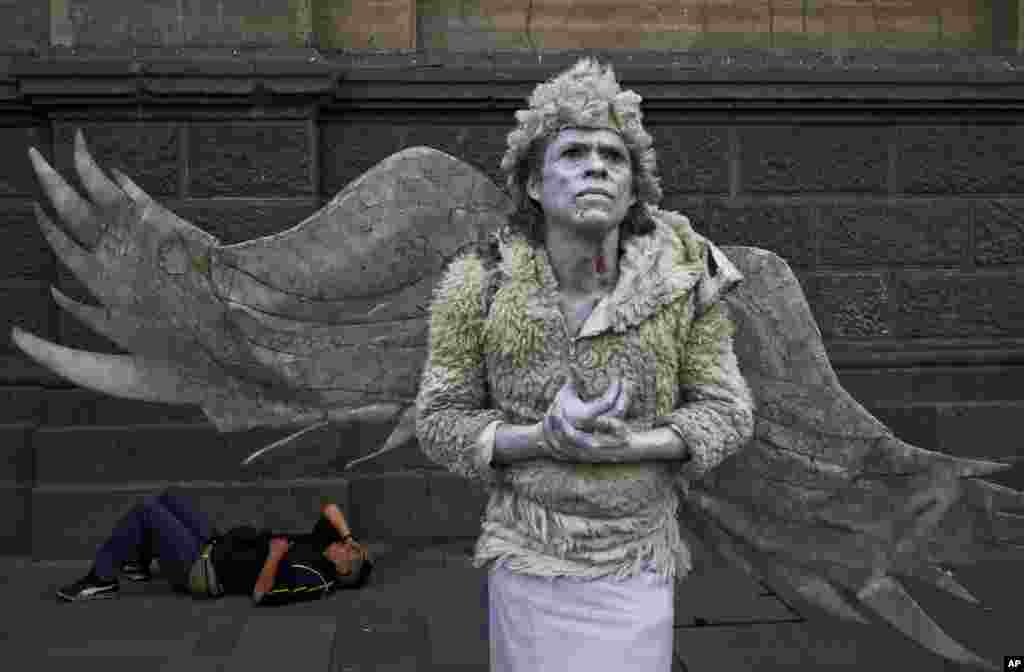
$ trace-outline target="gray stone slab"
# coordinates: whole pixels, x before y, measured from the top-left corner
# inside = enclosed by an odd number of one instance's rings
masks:
[[[271,613],[255,613],[248,618],[230,660],[224,667],[225,672],[250,672],[257,669],[278,670],[305,670],[311,672],[329,672],[337,624],[334,618],[286,613],[275,610]]]

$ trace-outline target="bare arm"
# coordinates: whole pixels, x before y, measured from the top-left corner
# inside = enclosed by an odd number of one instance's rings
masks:
[[[351,536],[351,531],[343,514],[339,507],[333,503],[326,503],[321,510],[322,515],[334,526],[343,538]]]
[[[280,562],[287,552],[287,540],[284,540],[284,545],[277,543],[280,539],[273,539],[267,558],[261,570],[253,590],[253,599],[258,603],[266,593],[272,589]]]

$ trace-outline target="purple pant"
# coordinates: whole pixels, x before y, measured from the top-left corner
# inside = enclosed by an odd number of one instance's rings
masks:
[[[148,496],[138,503],[118,522],[109,538],[97,552],[94,568],[97,575],[104,578],[114,578],[122,562],[136,559],[144,563],[155,557],[159,557],[161,570],[172,586],[182,589],[187,587],[190,568],[199,555],[203,544],[213,535],[214,531],[209,519],[186,498],[165,492],[157,496]]]

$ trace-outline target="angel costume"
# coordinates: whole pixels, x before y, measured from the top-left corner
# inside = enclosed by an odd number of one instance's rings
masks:
[[[978,603],[945,565],[1024,558],[1023,493],[980,479],[1012,465],[930,451],[900,441],[840,386],[798,281],[783,259],[763,249],[715,246],[695,233],[684,216],[660,210],[651,141],[641,125],[638,94],[620,90],[612,72],[586,60],[534,90],[528,110],[519,110],[502,168],[512,178],[538,134],[570,125],[614,129],[631,149],[639,205],[654,222],[653,231],[622,237],[618,283],[574,335],[567,333],[554,297],[555,283],[545,251],[506,228],[513,201],[476,168],[432,148],[411,147],[381,161],[303,222],[277,234],[228,246],[166,209],[123,174],[103,175],[76,132],[74,157],[85,199],[32,148],[29,159],[63,227],[37,206],[37,218],[50,246],[103,306],[85,305],[53,291],[59,305],[132,354],[110,355],[66,348],[14,327],[11,339],[29,356],[79,385],[124,398],[199,405],[221,432],[265,426],[298,426],[299,432],[249,457],[270,464],[309,429],[355,422],[399,422],[378,455],[418,437],[428,456],[491,490],[475,560],[490,567],[492,638],[498,670],[544,669],[537,653],[554,669],[670,669],[672,584],[691,568],[675,517],[711,552],[794,601],[804,600],[849,621],[865,622],[864,608],[945,659],[999,669],[950,638],[896,580],[901,575],[924,580],[967,602]],[[534,460],[496,468],[488,463],[498,422],[535,422],[568,375],[585,397],[600,393],[614,374],[638,385],[625,419],[637,431],[664,424],[680,434],[693,456],[686,462],[593,465]],[[497,254],[485,243],[498,233]]]

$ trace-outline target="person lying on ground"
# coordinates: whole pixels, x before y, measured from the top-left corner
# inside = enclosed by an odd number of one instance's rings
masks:
[[[327,501],[322,505],[319,518],[309,534],[280,534],[246,525],[235,526],[223,534],[216,530],[207,517],[187,497],[166,492],[142,499],[117,523],[107,541],[101,544],[88,575],[56,591],[61,600],[76,601],[115,597],[119,591],[118,569],[131,581],[149,581],[152,577],[150,566],[152,559],[159,558],[161,572],[175,590],[199,597],[217,597],[224,594],[251,594],[256,605],[275,605],[324,596],[340,588],[355,589],[367,584],[373,564],[367,549],[353,538],[343,513],[334,503]]]

